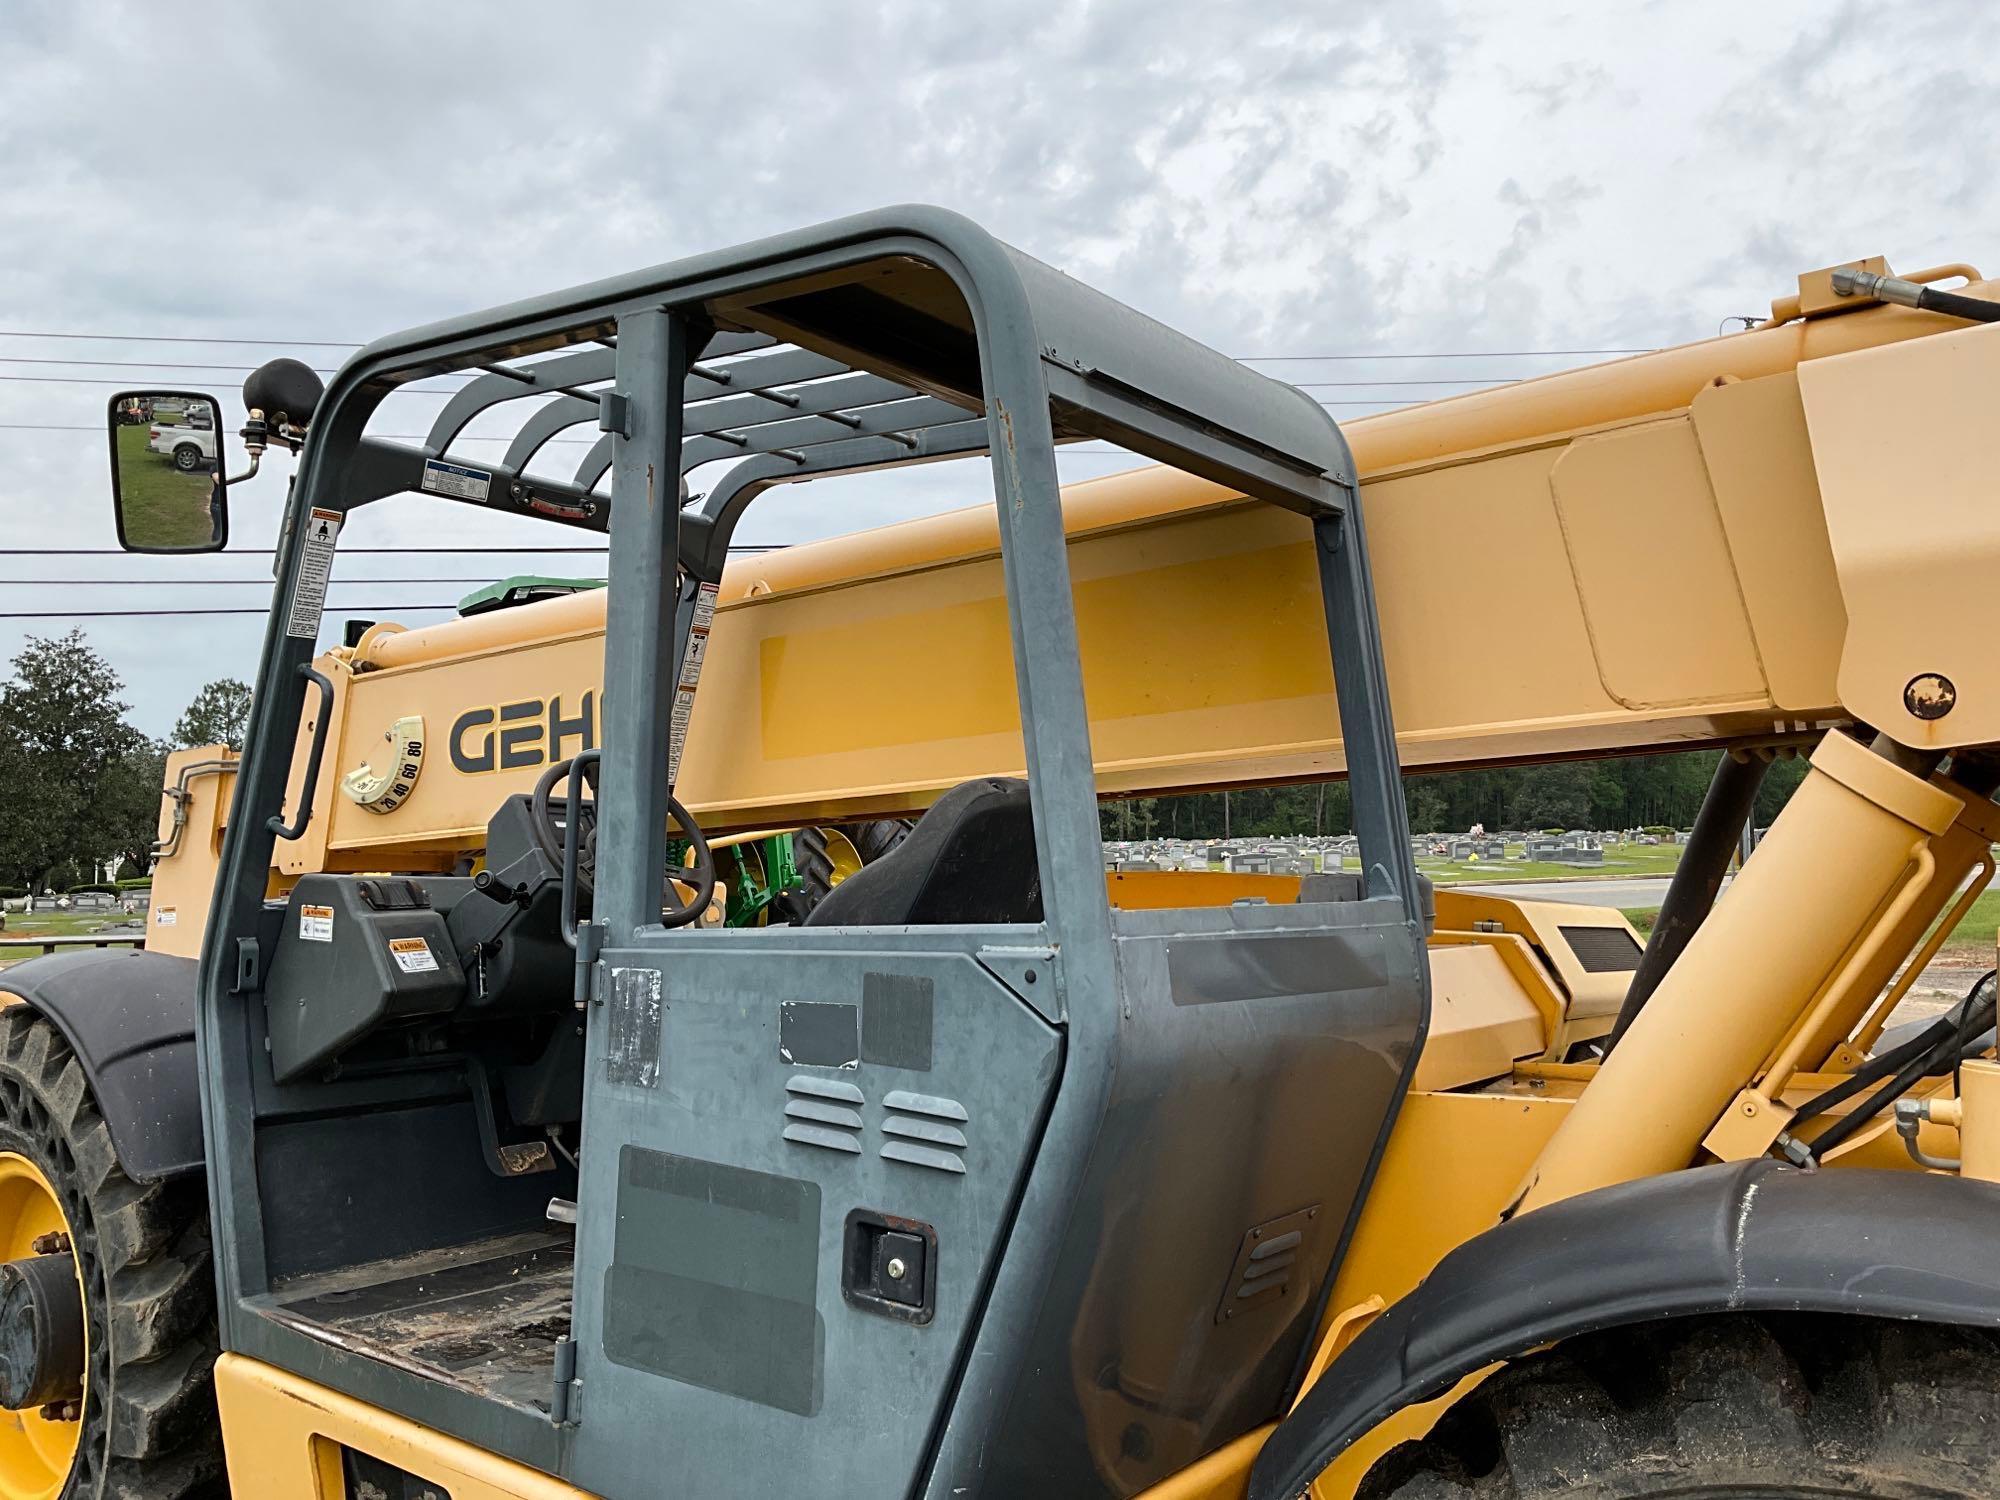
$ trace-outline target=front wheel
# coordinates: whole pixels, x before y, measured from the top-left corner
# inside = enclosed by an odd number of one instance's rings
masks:
[[[1988,1330],[1837,1316],[1788,1314],[1686,1319],[1584,1336],[1510,1366],[1457,1402],[1427,1437],[1387,1453],[1358,1488],[1356,1500],[1811,1500],[1845,1497],[1952,1500],[2000,1495],[2000,1336]]]
[[[124,1175],[79,1061],[53,1025],[23,1005],[0,1010],[0,1390],[13,1407],[0,1415],[0,1500],[205,1500],[225,1493],[212,1379],[216,1337],[205,1193],[199,1180],[143,1185]]]
[[[200,448],[191,444],[184,444],[176,447],[173,452],[173,460],[177,468],[184,472],[193,472],[200,468],[203,462]]]

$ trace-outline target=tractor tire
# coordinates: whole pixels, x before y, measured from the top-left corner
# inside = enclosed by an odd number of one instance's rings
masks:
[[[794,862],[802,883],[799,899],[801,919],[829,893],[836,881],[833,861],[828,851],[825,835],[820,829],[808,827],[793,834]],[[914,826],[914,820],[891,818],[839,826],[839,830],[852,842],[864,867],[890,852],[905,838]]]
[[[1376,1464],[1357,1491],[1357,1500],[1792,1500],[1856,1497],[1945,1500],[2000,1496],[2000,1336],[1996,1331],[1854,1317],[1787,1314],[1678,1320],[1584,1336],[1501,1370],[1455,1405],[1426,1438],[1395,1448]]]
[[[227,1494],[212,1373],[218,1350],[205,1186],[199,1179],[142,1185],[124,1175],[80,1063],[54,1026],[24,1005],[0,1010],[0,1155],[26,1158],[55,1197],[82,1283],[88,1354],[80,1414],[69,1424],[76,1436],[65,1477],[35,1467],[64,1460],[11,1453],[0,1429],[0,1500],[219,1500]],[[1,1427],[25,1431],[42,1418],[26,1413]]]

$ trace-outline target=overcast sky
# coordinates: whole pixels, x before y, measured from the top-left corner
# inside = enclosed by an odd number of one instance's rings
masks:
[[[966,212],[1016,244],[1236,356],[1641,348],[1710,336],[1725,316],[1760,312],[1801,270],[1878,252],[1905,270],[1952,259],[2000,264],[2000,195],[1986,143],[2000,108],[2000,7],[1978,0],[1879,5],[1682,0],[1522,3],[1067,0],[1061,4],[494,4],[173,7],[0,0],[0,611],[269,606],[268,558],[237,553],[193,560],[21,556],[7,548],[114,548],[101,422],[110,384],[189,384],[233,400],[246,366],[287,351],[329,369],[356,343],[402,327],[888,203],[931,200]],[[262,626],[254,616],[76,620],[0,620],[0,657],[77,622],[124,676],[140,727],[162,735],[204,680],[252,674]],[[1315,388],[1341,417],[1466,388],[1352,383],[1512,378],[1587,360],[1550,356],[1266,364]],[[363,584],[364,578],[485,580],[533,566],[519,558],[345,556],[333,598],[359,615],[456,599],[457,583]],[[547,531],[409,498],[356,518],[342,544],[544,542]],[[850,525],[968,502],[978,476],[931,469],[843,491]],[[267,478],[232,495],[236,546],[270,547],[281,480]],[[746,541],[790,541],[829,529],[826,513],[771,500],[746,523]],[[140,336],[335,341],[289,347],[132,341]],[[438,403],[407,395],[391,403],[418,433]],[[1119,462],[1075,454],[1064,468],[1078,478]],[[214,369],[125,368],[82,361],[156,361]]]

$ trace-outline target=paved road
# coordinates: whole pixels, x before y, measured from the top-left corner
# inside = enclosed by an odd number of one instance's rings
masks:
[[[1657,907],[1661,905],[1669,883],[1669,877],[1615,878],[1560,880],[1513,883],[1486,882],[1468,883],[1464,889],[1520,898],[1530,898],[1578,904],[1627,908]]]

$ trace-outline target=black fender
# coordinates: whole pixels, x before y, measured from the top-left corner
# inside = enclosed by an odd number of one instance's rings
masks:
[[[205,1160],[195,1036],[197,965],[193,959],[130,948],[78,949],[26,961],[0,971],[0,988],[46,1017],[68,1041],[85,1073],[124,1172],[138,1182],[154,1182],[202,1171]]]
[[[1515,1218],[1470,1240],[1447,1256],[1421,1284],[1362,1331],[1274,1431],[1255,1462],[1247,1500],[1290,1500],[1348,1446],[1399,1409],[1437,1396],[1475,1370],[1578,1334],[1670,1318],[1743,1311],[1798,1311],[1862,1315],[1960,1325],[2000,1326],[2000,1185],[1899,1170],[1837,1169],[1807,1173],[1772,1160],[1684,1170],[1588,1193]]]

